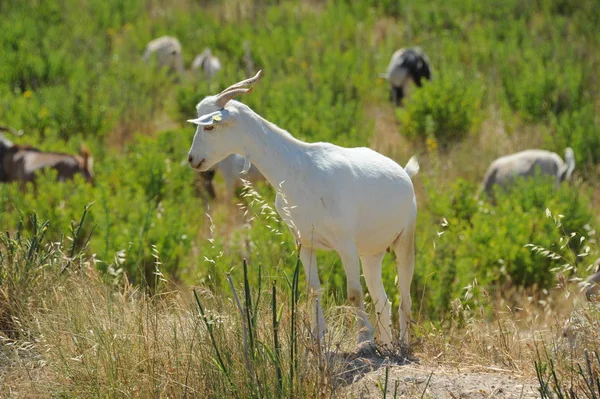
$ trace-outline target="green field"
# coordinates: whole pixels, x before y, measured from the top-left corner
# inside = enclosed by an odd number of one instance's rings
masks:
[[[76,153],[84,143],[94,156],[95,186],[78,179],[58,185],[52,173],[38,178],[37,191],[14,184],[0,184],[0,336],[7,344],[0,352],[0,383],[9,382],[5,396],[110,397],[182,396],[201,397],[306,397],[341,395],[319,367],[303,364],[304,279],[301,271],[297,298],[292,287],[298,252],[292,237],[273,209],[274,191],[263,185],[229,203],[207,200],[198,177],[186,162],[195,127],[184,122],[195,117],[195,103],[248,76],[243,50],[249,45],[254,66],[265,74],[252,93],[239,99],[259,114],[303,140],[373,148],[403,165],[417,153],[422,171],[414,178],[418,205],[415,276],[412,287],[415,351],[423,360],[433,359],[443,346],[451,363],[464,352],[476,351],[480,362],[517,370],[535,378],[534,359],[555,368],[566,387],[580,377],[574,364],[585,364],[584,351],[599,350],[598,312],[579,301],[577,279],[586,277],[600,252],[597,241],[600,172],[600,6],[595,0],[401,1],[303,1],[236,0],[214,1],[26,0],[0,3],[0,124],[23,130],[24,136],[7,138],[45,150]],[[543,148],[563,155],[567,145],[574,149],[577,165],[572,179],[555,190],[550,180],[522,181],[512,193],[498,193],[495,205],[478,193],[486,168],[496,157],[529,148]],[[377,78],[397,48],[419,45],[432,60],[434,79],[409,93],[403,108],[392,107],[386,82]],[[354,343],[352,317],[346,308],[345,276],[338,255],[323,251],[318,258],[332,340],[349,349]],[[145,65],[141,56],[148,41],[166,34],[180,39],[186,73],[177,77]],[[557,328],[577,305],[584,307],[588,331],[575,350],[536,352],[532,348],[561,338]],[[211,82],[190,71],[191,61],[207,46],[220,58],[223,68]],[[227,277],[255,302],[249,327],[240,324]],[[384,261],[384,285],[396,308],[395,267],[391,254]],[[279,309],[285,359],[279,359],[270,325],[273,309]],[[550,335],[502,344],[502,337],[539,329]],[[254,338],[250,361],[241,356],[242,331]],[[191,288],[196,287],[209,318],[201,318]],[[301,350],[292,354],[296,326]],[[223,180],[216,179],[217,194],[224,196]],[[229,361],[219,362],[218,347]],[[249,262],[245,281],[242,260]],[[469,331],[475,339],[461,342]],[[585,387],[575,391],[583,398]]]

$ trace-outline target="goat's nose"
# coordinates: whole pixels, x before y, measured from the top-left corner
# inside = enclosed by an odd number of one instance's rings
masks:
[[[191,154],[188,156],[188,160],[190,164],[193,164],[193,156]]]

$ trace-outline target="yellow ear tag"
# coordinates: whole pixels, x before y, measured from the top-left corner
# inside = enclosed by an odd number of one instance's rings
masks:
[[[220,122],[222,119],[221,115],[216,115],[212,117],[213,121],[216,122]]]

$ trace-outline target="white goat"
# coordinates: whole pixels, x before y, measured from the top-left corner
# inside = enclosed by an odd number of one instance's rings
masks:
[[[156,57],[156,66],[160,68],[168,68],[169,71],[173,73],[183,73],[184,71],[182,56],[182,47],[178,39],[168,36],[163,36],[149,42],[146,46],[143,56],[143,60],[147,63],[151,60],[152,57]]]
[[[220,61],[217,57],[213,55],[211,50],[209,48],[205,48],[202,53],[196,56],[192,63],[192,70],[196,72],[203,71],[205,78],[210,79],[215,75],[221,70],[221,65]]]
[[[316,249],[336,250],[340,256],[346,273],[348,299],[356,306],[359,325],[358,343],[372,343],[375,330],[365,311],[360,276],[360,261],[362,261],[364,277],[377,313],[377,335],[383,344],[389,344],[392,340],[390,304],[382,282],[382,259],[391,246],[395,252],[398,272],[398,285],[401,295],[399,314],[400,324],[400,339],[407,345],[411,305],[410,288],[414,270],[414,236],[417,208],[411,176],[415,175],[420,167],[413,157],[404,168],[392,160],[368,148],[344,148],[328,143],[307,143],[299,140],[257,114],[244,104],[231,99],[238,95],[251,92],[253,87],[244,88],[257,82],[262,74],[260,70],[253,78],[234,84],[217,95],[204,98],[197,106],[199,118],[188,121],[198,125],[188,157],[189,162],[193,169],[205,171],[232,153],[242,154],[254,163],[273,187],[280,187],[275,204],[277,210],[300,245],[300,256],[309,286],[317,300],[312,316],[315,335],[322,339],[326,330],[321,303],[321,286],[317,271]]]
[[[256,167],[255,165],[251,164],[247,172],[243,174],[244,166],[246,161],[244,157],[238,154],[233,154],[228,156],[224,159],[217,163],[213,169],[221,173],[225,182],[226,190],[226,201],[230,202],[235,193],[235,189],[242,186],[242,179],[246,180],[254,184],[265,180],[265,178]],[[215,193],[212,184],[214,173],[209,174],[203,174],[205,187],[210,195],[215,199]]]
[[[566,163],[555,153],[549,151],[536,149],[527,150],[509,155],[501,157],[492,162],[486,173],[483,184],[483,188],[490,197],[493,197],[493,186],[498,185],[506,187],[513,181],[515,177],[527,177],[534,176],[535,172],[546,175],[555,176],[557,186],[563,181],[569,179],[575,167],[574,151],[570,148],[566,148],[565,153],[565,157]]]

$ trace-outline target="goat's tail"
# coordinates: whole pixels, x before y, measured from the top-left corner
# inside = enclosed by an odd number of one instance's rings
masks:
[[[414,156],[409,159],[404,169],[411,178],[417,174],[419,172],[420,168],[418,161],[416,156]]]

